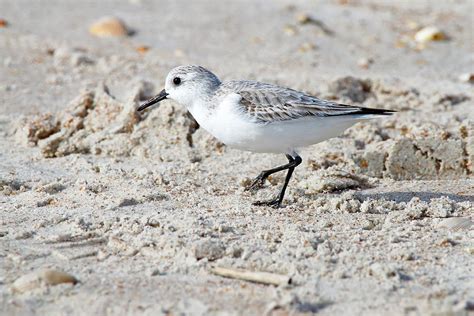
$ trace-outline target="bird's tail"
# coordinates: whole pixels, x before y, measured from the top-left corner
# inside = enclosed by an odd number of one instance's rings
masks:
[[[360,107],[360,112],[357,112],[357,114],[364,115],[376,115],[389,116],[397,112],[398,111],[383,109],[378,109],[370,108]]]
[[[357,118],[363,120],[367,119],[371,119],[389,116],[397,112],[397,111],[385,109],[368,108],[364,107],[357,107],[357,111],[355,111],[351,113],[347,113],[346,115]]]

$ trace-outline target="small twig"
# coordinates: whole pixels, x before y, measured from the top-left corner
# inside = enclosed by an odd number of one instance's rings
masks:
[[[210,270],[214,274],[225,277],[259,283],[277,285],[277,286],[282,285],[291,284],[291,278],[287,276],[273,273],[265,272],[256,272],[245,270],[229,268],[220,267],[216,267]]]

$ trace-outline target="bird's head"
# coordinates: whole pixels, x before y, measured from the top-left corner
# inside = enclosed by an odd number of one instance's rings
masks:
[[[191,107],[196,100],[202,100],[209,96],[220,84],[220,80],[211,72],[201,66],[190,65],[186,66],[180,66],[175,68],[170,71],[166,78],[165,87],[158,95],[148,100],[136,110],[141,111],[148,107],[165,99],[171,99],[189,108]]]

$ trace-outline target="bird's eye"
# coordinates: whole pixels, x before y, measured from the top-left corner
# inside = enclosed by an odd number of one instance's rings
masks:
[[[175,77],[173,80],[173,82],[175,85],[179,85],[181,83],[181,79],[179,77]]]

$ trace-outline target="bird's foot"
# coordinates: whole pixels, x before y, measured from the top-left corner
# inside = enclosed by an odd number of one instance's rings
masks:
[[[260,173],[252,182],[252,183],[245,188],[245,191],[257,191],[263,187],[267,178],[268,177]]]
[[[282,200],[278,197],[276,198],[271,200],[265,201],[256,201],[252,203],[252,205],[257,206],[270,206],[273,208],[279,208],[281,205]]]

